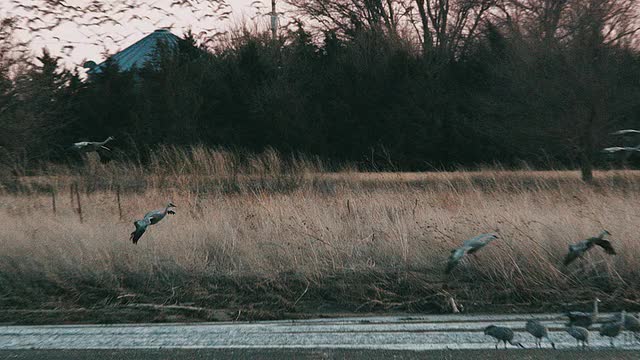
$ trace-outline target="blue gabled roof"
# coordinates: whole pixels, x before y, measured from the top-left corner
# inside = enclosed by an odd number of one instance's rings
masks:
[[[178,44],[179,38],[168,30],[164,29],[158,29],[125,49],[111,56],[111,59],[116,62],[121,71],[129,71],[135,68],[139,69],[143,67],[145,63],[149,61],[155,53],[158,42],[163,42],[171,48],[176,48]],[[87,72],[93,74],[100,73],[107,62],[103,62]]]

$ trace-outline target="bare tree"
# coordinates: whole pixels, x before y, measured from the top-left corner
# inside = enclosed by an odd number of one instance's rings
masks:
[[[299,9],[304,16],[308,16],[328,29],[336,29],[344,34],[363,27],[374,29],[383,29],[389,34],[396,35],[400,32],[410,29],[414,38],[418,39],[425,54],[435,53],[442,58],[448,60],[465,53],[479,32],[483,19],[487,16],[497,0],[288,0],[288,3]]]
[[[497,18],[501,23],[501,29],[515,39],[519,39],[527,45],[519,45],[529,54],[519,58],[526,64],[534,61],[525,57],[534,58],[543,63],[541,71],[548,71],[552,67],[559,70],[551,71],[557,79],[546,79],[543,72],[535,76],[526,65],[519,74],[512,74],[513,79],[522,78],[521,83],[529,82],[532,88],[538,88],[538,98],[525,99],[528,102],[554,103],[556,108],[559,104],[548,97],[562,95],[562,109],[555,112],[556,119],[550,119],[547,136],[554,136],[563,140],[571,150],[575,151],[580,164],[583,180],[592,181],[594,156],[612,119],[611,103],[615,102],[616,86],[621,75],[617,73],[619,66],[614,66],[621,50],[630,45],[639,29],[638,24],[640,9],[635,0],[507,0],[499,4]]]
[[[287,0],[287,3],[297,8],[302,15],[309,17],[314,21],[320,24],[326,29],[336,30],[344,34],[349,34],[356,30],[363,28],[386,31],[387,33],[397,35],[400,25],[406,24],[405,19],[410,11],[409,0]]]
[[[495,0],[414,0],[421,20],[423,50],[427,52],[434,49],[436,54],[446,59],[464,54],[477,34],[482,21],[496,4]]]

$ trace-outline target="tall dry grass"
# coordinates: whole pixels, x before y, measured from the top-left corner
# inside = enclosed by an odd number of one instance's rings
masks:
[[[582,184],[578,172],[550,172],[485,170],[477,172],[373,174],[352,171],[326,172],[320,162],[281,158],[274,152],[243,158],[233,154],[199,149],[192,152],[162,151],[150,167],[116,163],[104,167],[94,163],[81,171],[51,168],[38,176],[15,178],[0,196],[0,308],[115,307],[132,303],[191,304],[210,309],[244,310],[248,317],[281,317],[290,312],[397,310],[408,311],[446,311],[448,296],[454,297],[472,311],[484,310],[491,304],[550,305],[599,297],[609,306],[637,303],[640,293],[637,227],[639,221],[640,171],[597,172],[594,185]],[[450,250],[477,233],[499,231],[501,238],[448,276],[442,274]],[[596,249],[568,268],[561,265],[568,244],[596,234],[602,229],[609,229],[619,254],[613,258]],[[136,247],[127,240],[134,220],[172,200],[178,206],[177,214],[150,228]],[[81,223],[68,189],[70,184],[79,183],[83,222]],[[119,215],[116,192],[121,189],[122,220]],[[56,195],[56,214],[52,213],[52,190]]]

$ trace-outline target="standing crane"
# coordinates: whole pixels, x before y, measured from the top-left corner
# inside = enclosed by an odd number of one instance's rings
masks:
[[[517,342],[513,343],[514,333],[510,328],[492,325],[485,327],[484,334],[490,336],[494,338],[498,341],[495,346],[496,350],[500,342],[504,342],[505,350],[507,347],[507,342],[512,345],[524,348],[524,346]]]
[[[581,312],[575,311],[565,312],[565,314],[569,319],[568,326],[576,326],[580,327],[589,328],[597,319],[599,314],[598,309],[598,304],[602,301],[596,297],[593,302],[593,313]]]
[[[497,234],[490,233],[479,235],[471,239],[464,241],[461,247],[452,250],[448,260],[447,266],[445,271],[447,274],[451,272],[460,261],[466,254],[473,254],[487,245],[494,240],[499,238]]]
[[[171,208],[177,207],[170,201],[167,206],[163,209],[156,210],[148,212],[143,218],[142,220],[138,220],[134,222],[135,230],[131,234],[129,239],[134,243],[132,244],[136,244],[142,236],[150,225],[154,225],[163,219],[164,219],[167,214],[175,215],[175,211]]]
[[[543,325],[540,321],[536,320],[528,320],[524,329],[536,338],[536,345],[539,349],[541,346],[542,339],[545,338],[549,341],[555,350],[555,343],[550,340],[547,327]]]
[[[595,245],[599,246],[604,249],[607,254],[614,255],[617,253],[609,240],[604,238],[611,235],[608,230],[604,230],[596,237],[592,237],[588,239],[582,241],[575,244],[569,245],[569,250],[564,260],[564,266],[568,265],[578,258],[582,256]]]
[[[578,347],[580,344],[581,343],[583,348],[587,345],[589,344],[589,332],[586,328],[578,326],[571,326],[566,328],[567,333],[576,339]]]
[[[610,338],[611,347],[615,347],[614,343],[614,339],[624,330],[625,324],[626,312],[623,310],[619,319],[616,321],[603,324],[600,328],[599,334]]]
[[[632,333],[636,341],[640,341],[640,319],[639,319],[631,314],[627,314],[624,318],[624,329]]]
[[[629,331],[628,335],[636,340],[640,340],[640,320],[632,314],[624,314],[620,313],[604,321],[606,323],[613,323],[620,322],[624,318],[624,330]],[[625,338],[627,337],[625,333]]]

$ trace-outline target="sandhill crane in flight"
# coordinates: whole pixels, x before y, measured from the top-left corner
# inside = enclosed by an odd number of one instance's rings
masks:
[[[454,268],[466,254],[473,254],[487,245],[492,241],[499,238],[497,234],[490,233],[479,235],[471,239],[464,241],[462,246],[456,249],[453,249],[449,258],[445,272],[450,273]]]
[[[484,329],[484,334],[490,336],[494,338],[498,341],[495,346],[496,350],[500,342],[504,342],[505,350],[507,347],[507,342],[514,346],[518,346],[524,349],[524,346],[517,342],[513,343],[514,333],[510,328],[491,325]]]
[[[555,342],[551,341],[548,335],[548,331],[547,327],[543,325],[540,321],[536,320],[528,320],[525,327],[526,331],[536,338],[536,345],[539,349],[541,346],[542,339],[545,338],[549,341],[555,350]]]
[[[611,235],[607,230],[603,230],[597,237],[592,237],[588,239],[582,241],[575,244],[569,245],[569,250],[564,260],[564,265],[568,265],[578,258],[582,256],[595,245],[599,246],[604,249],[607,254],[614,255],[617,253],[609,240],[604,238]]]
[[[624,146],[608,147],[603,149],[602,152],[612,154],[620,152],[631,153],[636,152],[640,152],[640,145],[634,147]],[[629,129],[625,129],[610,133],[610,135],[619,136],[636,135],[640,134],[640,130]]]
[[[640,152],[640,146],[636,146],[638,147],[611,147],[605,148],[601,151],[608,154],[611,154],[621,152]]]
[[[611,133],[611,135],[621,135],[636,134],[640,134],[640,130],[629,129],[625,129],[623,130],[619,130]]]
[[[84,154],[92,152],[97,152],[100,158],[101,162],[105,163],[111,160],[110,154],[111,150],[110,148],[106,147],[106,144],[116,139],[112,136],[109,136],[107,139],[101,142],[91,142],[87,141],[74,143],[71,147],[72,149]]]
[[[576,326],[586,328],[588,329],[597,319],[599,314],[598,305],[602,300],[595,298],[593,304],[593,312],[591,313],[575,311],[571,311],[563,313],[569,318],[568,326]]]
[[[141,220],[134,221],[135,229],[130,235],[130,239],[135,245],[145,232],[150,225],[154,225],[163,219],[164,219],[167,214],[175,215],[175,211],[171,208],[177,207],[170,201],[165,208],[148,212]]]
[[[566,328],[567,333],[576,339],[578,346],[581,342],[583,349],[589,342],[589,332],[586,328],[578,326],[571,326]]]

